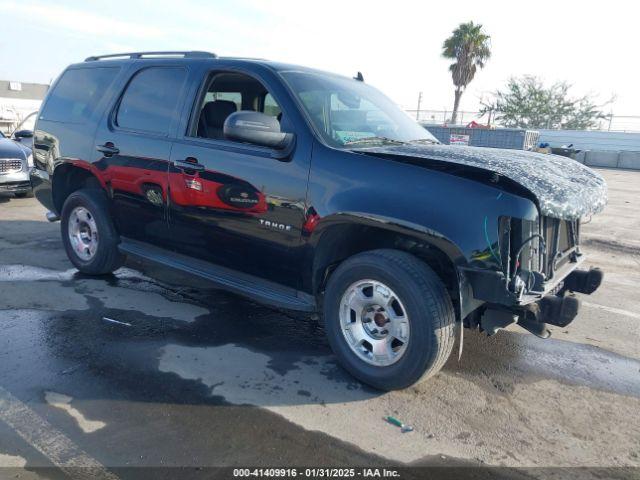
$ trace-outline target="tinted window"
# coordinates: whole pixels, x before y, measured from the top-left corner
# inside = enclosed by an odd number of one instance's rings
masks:
[[[145,131],[163,134],[168,134],[187,72],[181,68],[152,67],[143,70],[136,74],[129,84],[121,100],[117,115],[116,122],[119,127],[127,129]]]
[[[88,120],[114,79],[119,70],[118,66],[117,67],[83,68],[67,70],[58,81],[50,94],[42,111],[41,118],[46,120],[76,123],[81,123]]]

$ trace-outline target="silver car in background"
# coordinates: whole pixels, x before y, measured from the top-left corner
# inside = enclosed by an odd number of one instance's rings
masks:
[[[32,136],[27,135],[15,137],[21,139],[18,141],[7,138],[0,133],[0,194],[7,193],[11,193],[18,197],[32,196],[32,189],[29,174],[33,166],[33,162],[32,151],[30,147],[23,144],[22,139],[26,139],[31,140]],[[22,134],[27,131],[22,130],[14,133]]]

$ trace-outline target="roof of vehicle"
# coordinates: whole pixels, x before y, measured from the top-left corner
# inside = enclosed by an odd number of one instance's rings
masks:
[[[147,59],[152,60],[181,60],[187,62],[210,62],[214,64],[218,62],[225,62],[241,64],[257,64],[271,69],[275,71],[297,71],[349,78],[332,72],[324,71],[303,66],[257,58],[225,56],[218,56],[214,53],[198,51],[168,51],[166,52],[137,52],[110,54],[87,57],[84,62],[72,66],[78,66],[90,64],[102,64],[103,62],[126,63]]]

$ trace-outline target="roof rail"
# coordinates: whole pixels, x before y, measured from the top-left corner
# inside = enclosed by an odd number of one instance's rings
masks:
[[[85,62],[102,60],[107,59],[118,59],[122,58],[135,59],[145,58],[168,57],[199,58],[217,58],[217,55],[213,53],[201,51],[154,51],[150,52],[141,52],[121,53],[86,57]]]

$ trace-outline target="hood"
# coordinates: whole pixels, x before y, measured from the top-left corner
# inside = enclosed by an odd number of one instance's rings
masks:
[[[473,167],[496,173],[509,179],[527,189],[537,200],[541,213],[546,216],[567,220],[571,220],[600,212],[607,203],[607,187],[603,178],[593,170],[572,159],[560,156],[517,150],[441,145],[412,145],[386,146],[358,149],[359,153],[401,157],[409,157],[419,164],[421,159]]]
[[[14,141],[6,138],[0,138],[0,158],[18,158],[23,160],[27,158],[31,152],[30,148],[25,147]]]

